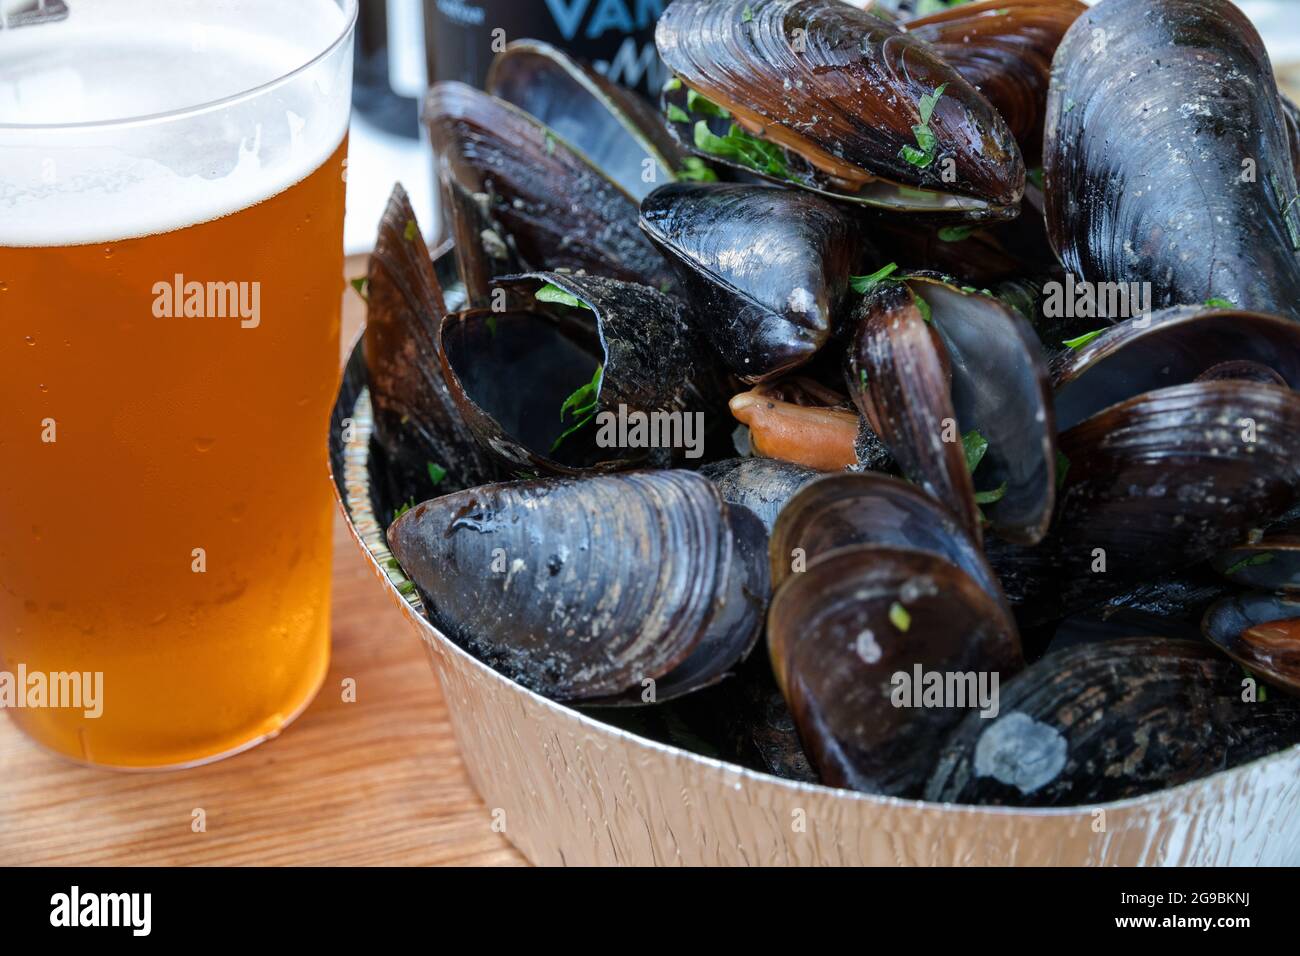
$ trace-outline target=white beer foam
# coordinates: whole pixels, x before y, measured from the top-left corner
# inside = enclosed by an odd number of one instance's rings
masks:
[[[335,40],[345,27],[344,13],[333,0],[226,0],[80,0],[65,21],[0,31],[0,246],[49,246],[108,242],[165,232],[221,217],[271,197],[305,178],[334,152],[346,132],[351,75],[350,45],[268,91],[243,98],[239,95],[303,67]],[[181,110],[228,97],[236,102],[167,121],[128,119]]]

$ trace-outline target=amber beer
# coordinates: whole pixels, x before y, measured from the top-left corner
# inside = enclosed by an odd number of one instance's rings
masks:
[[[328,669],[332,520],[325,438],[338,364],[351,0],[213,5],[176,3],[179,20],[154,39],[153,4],[123,0],[72,0],[67,20],[0,32],[0,671],[103,673],[102,715],[56,706],[9,708],[21,729],[46,748],[89,763],[122,767],[180,767],[235,752],[277,733],[311,701]],[[133,41],[156,39],[156,54],[134,74],[105,35],[105,23]],[[42,78],[61,96],[40,108]],[[86,116],[60,104],[80,90]]]

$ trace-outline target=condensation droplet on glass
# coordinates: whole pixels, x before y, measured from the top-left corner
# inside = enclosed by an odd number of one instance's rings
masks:
[[[196,437],[194,440],[194,448],[201,453],[206,453],[215,445],[216,439],[209,437]]]

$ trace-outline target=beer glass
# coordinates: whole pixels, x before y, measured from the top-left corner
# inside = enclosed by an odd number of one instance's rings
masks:
[[[50,750],[90,764],[127,768],[182,767],[229,755],[274,735],[308,705],[328,670],[332,518],[325,436],[338,365],[345,171],[355,0],[0,0],[0,565],[0,692],[0,703],[32,739]],[[92,707],[54,693],[59,685],[91,696],[97,679],[102,689]]]

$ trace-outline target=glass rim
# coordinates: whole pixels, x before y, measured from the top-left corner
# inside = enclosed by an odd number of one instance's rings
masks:
[[[96,120],[73,123],[0,123],[0,131],[53,132],[123,128],[148,125],[197,116],[225,108],[256,97],[283,85],[321,62],[339,49],[342,44],[350,41],[358,18],[359,0],[337,0],[343,7],[345,21],[340,31],[324,48],[294,69],[255,86],[217,99],[162,112],[102,120]]]

